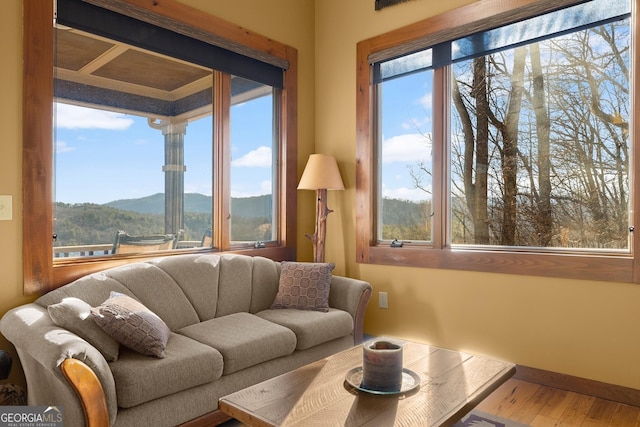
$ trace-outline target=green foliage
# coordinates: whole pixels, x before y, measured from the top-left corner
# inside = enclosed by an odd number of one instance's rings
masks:
[[[431,201],[419,202],[414,202],[405,200],[384,198],[382,202],[382,239],[389,240],[395,239],[402,240],[421,240],[423,241],[431,239]]]
[[[231,239],[236,242],[243,241],[255,242],[256,241],[268,241],[273,240],[271,223],[270,219],[266,217],[260,218],[250,218],[239,216],[232,216],[231,220],[232,226]]]
[[[58,235],[54,246],[75,246],[113,243],[117,230],[123,230],[132,235],[164,234],[164,194],[161,193],[138,199],[119,200],[102,205],[88,203],[76,204],[54,203],[55,215],[54,232]],[[271,196],[260,196],[232,200],[232,211],[239,213],[232,216],[232,240],[239,241],[271,240]],[[200,241],[207,228],[211,227],[212,197],[199,194],[185,194],[184,233],[182,240]]]
[[[102,205],[88,203],[82,204],[72,204],[56,203],[54,207],[55,213],[54,231],[57,235],[55,246],[67,246],[96,244],[113,242],[117,231],[124,230],[133,235],[144,234],[164,234],[164,217],[160,215],[146,215],[135,212],[121,210]]]

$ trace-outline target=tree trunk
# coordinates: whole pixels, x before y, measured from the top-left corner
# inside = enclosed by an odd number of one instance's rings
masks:
[[[452,86],[452,96],[454,105],[461,121],[464,137],[464,150],[463,177],[465,198],[467,205],[469,211],[474,218],[475,214],[475,202],[476,198],[475,193],[475,187],[473,179],[473,163],[475,147],[475,139],[473,125],[469,112],[466,107],[459,89],[458,82],[454,75]]]
[[[486,57],[474,58],[473,83],[472,95],[476,102],[476,127],[475,172],[476,176],[475,183],[475,197],[473,214],[474,232],[474,243],[479,244],[489,244],[489,226],[487,193],[489,152],[488,148],[489,138],[489,110]],[[465,161],[470,161],[474,158],[472,153],[469,157],[465,152]]]
[[[551,167],[550,156],[550,120],[545,103],[546,98],[545,94],[544,77],[541,65],[540,56],[540,52],[538,43],[534,43],[530,45],[530,49],[533,83],[533,92],[532,101],[536,119],[536,128],[538,143],[538,185],[539,189],[538,202],[538,216],[536,219],[540,247],[546,247],[550,245],[552,237],[552,230],[551,183],[550,171]]]
[[[517,196],[517,165],[518,143],[518,128],[524,88],[523,82],[526,51],[525,46],[514,49],[514,66],[511,78],[511,90],[505,123],[503,130],[502,175],[504,185],[503,200],[503,226],[501,238],[501,246],[514,246],[516,242]]]

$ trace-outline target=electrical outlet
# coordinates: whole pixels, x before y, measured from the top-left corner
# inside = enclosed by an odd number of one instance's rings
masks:
[[[379,308],[384,308],[384,309],[388,308],[388,293],[386,292],[379,292]]]

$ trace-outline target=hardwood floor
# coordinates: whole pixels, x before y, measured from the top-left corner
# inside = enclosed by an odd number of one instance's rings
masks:
[[[517,379],[510,379],[491,395],[478,405],[477,409],[535,427],[569,426],[582,427],[640,427],[640,407],[632,406],[590,396],[541,385]]]

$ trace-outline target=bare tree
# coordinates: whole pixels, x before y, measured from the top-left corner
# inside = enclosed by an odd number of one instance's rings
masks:
[[[485,56],[473,59],[473,79],[470,97],[475,100],[475,124],[473,123],[469,112],[460,92],[458,84],[454,78],[453,91],[453,102],[462,123],[464,138],[464,161],[463,172],[464,192],[469,211],[472,215],[474,243],[479,244],[489,244],[489,225],[487,213],[488,158],[489,128],[489,114],[487,73]]]
[[[629,22],[622,21],[587,29],[461,62],[452,65],[451,215],[452,242],[489,245],[594,248],[628,248],[630,151],[629,144]],[[427,171],[423,165],[419,164],[410,170],[415,187],[428,191],[419,178]]]
[[[553,226],[551,199],[552,189],[550,173],[551,169],[550,136],[550,120],[546,105],[546,101],[544,77],[540,55],[540,48],[538,43],[533,43],[529,47],[531,61],[532,87],[532,107],[534,112],[538,145],[537,161],[538,165],[538,193],[537,200],[538,214],[536,218],[537,232],[539,238],[538,245],[542,247],[548,247],[551,243],[553,233],[552,224]]]

